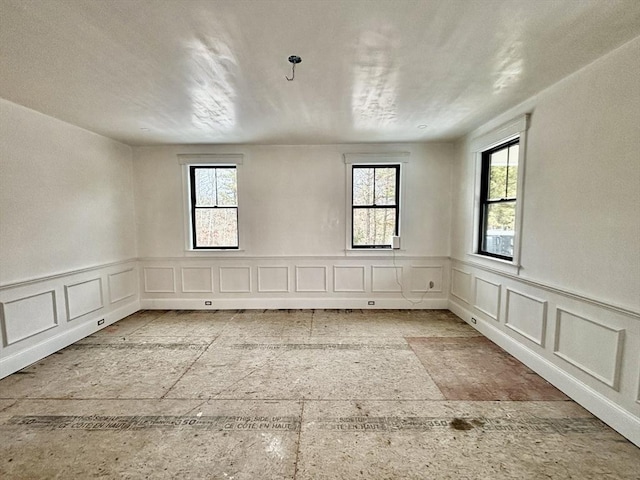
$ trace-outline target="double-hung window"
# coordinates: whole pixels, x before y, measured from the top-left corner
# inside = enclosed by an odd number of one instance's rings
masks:
[[[189,165],[191,232],[191,248],[196,249],[239,249],[238,233],[237,166],[219,165]]]
[[[351,210],[352,222],[351,248],[392,248],[392,236],[397,236],[399,231],[400,165],[374,164],[376,165],[352,165],[352,206]]]
[[[478,254],[513,261],[517,211],[518,189],[519,137],[482,152],[481,161],[480,196],[479,228],[478,237]]]

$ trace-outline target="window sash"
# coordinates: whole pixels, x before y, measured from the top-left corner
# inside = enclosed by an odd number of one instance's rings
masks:
[[[236,204],[237,202],[237,170],[235,165],[197,166],[191,165],[189,168],[190,190],[190,198],[191,238],[191,247],[195,250],[202,250],[239,249],[239,217],[237,205],[198,205],[196,202],[197,198],[196,183],[196,170],[203,170],[232,169],[236,170]],[[224,210],[222,209],[235,210],[235,245],[197,245],[196,216],[198,211],[209,210]]]
[[[486,239],[488,231],[488,213],[490,205],[511,204],[517,205],[517,196],[497,199],[490,199],[491,156],[496,152],[510,148],[511,146],[521,143],[519,137],[482,152],[481,159],[480,209],[479,215],[480,215],[478,238],[478,254],[505,260],[513,261],[513,255],[501,255],[487,250]],[[517,207],[515,209],[517,216]],[[514,237],[515,235],[515,226],[514,228]]]
[[[351,186],[351,248],[356,249],[367,249],[386,248],[391,249],[392,244],[355,244],[354,240],[355,228],[355,211],[359,209],[367,209],[371,210],[380,209],[384,209],[393,210],[395,214],[395,219],[393,231],[393,235],[397,236],[399,232],[399,223],[400,175],[400,165],[394,164],[375,164],[373,165],[352,165]],[[378,169],[395,169],[394,195],[393,203],[378,205],[374,203],[366,204],[355,204],[354,172],[358,169],[374,169],[372,201],[375,202],[375,198],[376,176],[375,171]]]

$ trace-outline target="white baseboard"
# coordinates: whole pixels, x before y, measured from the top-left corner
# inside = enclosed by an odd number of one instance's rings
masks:
[[[201,309],[206,310],[214,309],[219,310],[258,309],[386,309],[447,309],[449,304],[447,298],[429,299],[424,299],[420,302],[412,303],[403,299],[375,299],[375,305],[368,305],[368,300],[364,299],[316,298],[240,298],[236,299],[229,298],[225,299],[211,299],[211,305],[205,305],[205,299],[140,299],[140,309],[162,309],[177,310],[184,309],[197,310]]]
[[[612,401],[569,374],[553,363],[528,348],[492,325],[472,314],[468,309],[452,299],[449,302],[449,309],[485,336],[526,365],[568,396],[636,445],[640,447],[640,418],[623,409]],[[472,316],[476,319],[477,323],[471,321]]]
[[[73,328],[64,331],[59,334],[46,339],[41,342],[7,357],[0,359],[0,379],[24,368],[29,365],[70,345],[136,312],[140,309],[140,301],[136,300],[118,308],[105,315],[98,315]],[[97,320],[104,318],[105,322],[98,327]]]

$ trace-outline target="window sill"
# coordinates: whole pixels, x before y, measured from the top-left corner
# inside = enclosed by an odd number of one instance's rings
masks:
[[[467,256],[469,262],[473,263],[514,275],[519,275],[521,265],[515,261],[510,261],[474,253],[469,253]]]
[[[198,257],[202,256],[207,257],[211,257],[222,256],[220,257],[233,256],[237,253],[243,255],[244,255],[245,249],[207,249],[189,250],[185,250],[185,257]]]
[[[352,249],[349,248],[345,249],[345,256],[378,256],[382,255],[389,256],[393,256],[394,252],[397,254],[399,252],[406,252],[406,249],[375,248],[357,249]]]

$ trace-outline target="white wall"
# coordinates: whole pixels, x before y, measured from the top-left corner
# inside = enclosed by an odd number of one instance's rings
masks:
[[[204,298],[225,301],[224,306],[336,306],[329,299],[341,298],[343,306],[362,307],[364,298],[378,297],[401,298],[394,285],[382,287],[375,282],[395,281],[395,270],[373,268],[393,266],[392,252],[346,252],[346,171],[343,153],[410,152],[410,158],[405,167],[406,180],[403,209],[406,222],[401,226],[402,251],[395,253],[404,292],[415,297],[426,274],[434,270],[415,270],[417,266],[442,266],[448,261],[451,196],[448,187],[450,183],[452,148],[451,144],[399,144],[392,145],[254,146],[175,146],[134,148],[134,163],[138,237],[143,266],[157,267],[146,272],[142,285],[143,299],[170,300]],[[243,153],[245,158],[239,175],[239,204],[241,251],[199,255],[195,258],[185,251],[183,176],[177,155],[197,153]],[[318,287],[316,293],[297,291],[299,267],[304,265],[325,268],[325,288]],[[199,288],[201,295],[194,295],[181,285],[186,265],[211,269],[212,281],[206,273],[206,283]],[[218,271],[220,266],[241,266],[247,274],[240,292],[222,292],[225,272]],[[279,268],[283,284],[275,288],[259,284],[271,275],[260,269],[268,264]],[[339,275],[346,274],[354,281],[355,270],[334,269],[338,266],[362,267],[364,274],[357,273],[359,283],[343,288]],[[187,303],[147,302],[146,307],[175,306],[204,307],[204,303],[195,301]],[[144,286],[145,277],[154,284],[153,275],[162,275],[167,284],[161,289]],[[428,294],[430,299],[446,300],[446,293],[435,288]],[[446,271],[442,270],[438,283],[447,283]],[[409,304],[402,300],[397,306]]]
[[[125,145],[4,100],[0,100],[0,217],[2,224],[0,231],[0,285],[136,257],[131,148]]]
[[[453,175],[454,190],[452,237],[452,257],[465,260],[472,242],[473,166],[469,152],[469,139],[522,113],[531,112],[531,125],[528,132],[520,277],[547,283],[640,312],[640,72],[640,39],[636,39],[562,81],[515,109],[508,112],[467,137],[458,147],[458,158]]]
[[[475,317],[479,330],[526,363],[635,442],[640,443],[640,250],[640,39],[637,38],[492,121],[457,144],[453,177],[451,309],[468,321]],[[469,256],[473,234],[474,157],[470,149],[471,140],[524,113],[532,114],[527,139],[520,273],[504,273],[499,264],[486,268]]]
[[[7,101],[0,99],[0,240],[0,298],[2,329],[0,375],[25,365],[96,330],[98,319],[105,319],[104,326],[139,308],[137,294],[137,275],[133,188],[132,152],[130,147]]]

